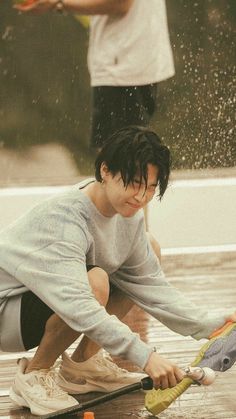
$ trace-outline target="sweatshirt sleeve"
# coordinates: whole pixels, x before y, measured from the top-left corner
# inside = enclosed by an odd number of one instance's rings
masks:
[[[213,317],[209,316],[208,312],[190,301],[181,291],[174,287],[167,281],[156,256],[153,251],[143,227],[139,233],[138,239],[132,253],[118,271],[112,275],[111,280],[116,286],[122,290],[139,306],[173,331],[185,336],[189,335],[196,339],[207,338],[216,329],[224,324],[225,320],[223,316]]]
[[[139,336],[131,331],[129,327],[120,321],[116,316],[108,314],[95,298],[89,283],[86,267],[86,255],[89,246],[87,234],[83,219],[74,222],[75,216],[68,208],[66,212],[54,208],[54,213],[47,215],[47,219],[35,218],[34,229],[31,237],[27,239],[28,246],[17,250],[21,253],[20,262],[15,272],[15,277],[43,301],[73,329],[86,335],[103,347],[112,355],[126,358],[143,369],[151,352],[151,348],[141,340]]]

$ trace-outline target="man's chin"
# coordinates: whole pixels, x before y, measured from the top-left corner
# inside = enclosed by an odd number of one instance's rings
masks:
[[[122,216],[126,218],[130,218],[132,217],[139,211],[140,211],[141,208],[133,209],[135,208],[131,208],[127,209],[126,211],[124,211],[122,215],[124,215]]]

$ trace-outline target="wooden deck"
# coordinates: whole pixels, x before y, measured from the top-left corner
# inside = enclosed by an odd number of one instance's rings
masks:
[[[221,313],[224,309],[235,308],[236,282],[235,274],[236,262],[235,253],[224,253],[220,254],[213,254],[164,257],[162,262],[165,271],[171,283],[178,287],[186,293],[192,301],[211,310],[215,313]],[[218,375],[215,383],[209,387],[193,386],[185,393],[167,410],[159,415],[159,419],[236,419],[236,366],[229,371]],[[192,361],[203,342],[196,342],[189,338],[185,338],[170,331],[138,308],[134,308],[132,312],[127,316],[127,320],[132,329],[140,333],[143,339],[153,345],[157,346],[161,354],[176,362],[181,366],[187,366]],[[142,392],[137,392],[125,396],[92,409],[95,413],[95,419],[118,419],[151,418],[154,417],[144,409],[144,396]],[[16,371],[16,360],[23,354],[12,354],[0,353],[0,418],[34,418],[27,409],[18,409],[10,400],[8,394],[9,387]],[[119,361],[120,365],[132,369],[130,363]],[[92,398],[94,394],[77,398],[82,401]],[[77,416],[82,418],[83,414]]]

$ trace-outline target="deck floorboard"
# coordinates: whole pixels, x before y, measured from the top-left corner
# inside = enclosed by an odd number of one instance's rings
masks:
[[[196,303],[207,308],[216,314],[222,313],[224,308],[229,309],[235,306],[236,285],[235,276],[236,261],[235,253],[223,253],[221,254],[214,254],[179,256],[164,256],[163,261],[163,266],[170,282],[182,290]],[[157,416],[162,419],[236,419],[236,365],[231,370],[223,374],[219,374],[214,384],[209,387],[193,386],[165,411]],[[127,322],[133,330],[139,333],[143,339],[151,345],[156,345],[161,354],[183,366],[188,365],[194,358],[203,342],[197,342],[187,337],[183,337],[174,333],[143,312],[136,306],[127,317]],[[153,416],[144,409],[144,393],[136,392],[93,408],[96,419],[119,419],[152,418]],[[25,354],[20,353],[12,354],[0,353],[0,418],[34,418],[27,409],[20,409],[9,400],[9,389],[15,373],[17,359]],[[118,360],[120,366],[135,369],[129,362]],[[91,394],[77,398],[81,401],[88,400],[99,394]],[[32,356],[33,351],[26,354]],[[77,417],[82,418],[81,412]],[[75,345],[70,348],[71,352]]]

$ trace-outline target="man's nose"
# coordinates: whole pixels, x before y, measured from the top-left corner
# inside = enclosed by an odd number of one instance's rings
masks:
[[[146,196],[146,190],[145,186],[140,186],[139,190],[136,192],[134,196],[135,198],[138,202],[143,202],[141,201],[145,200]]]

